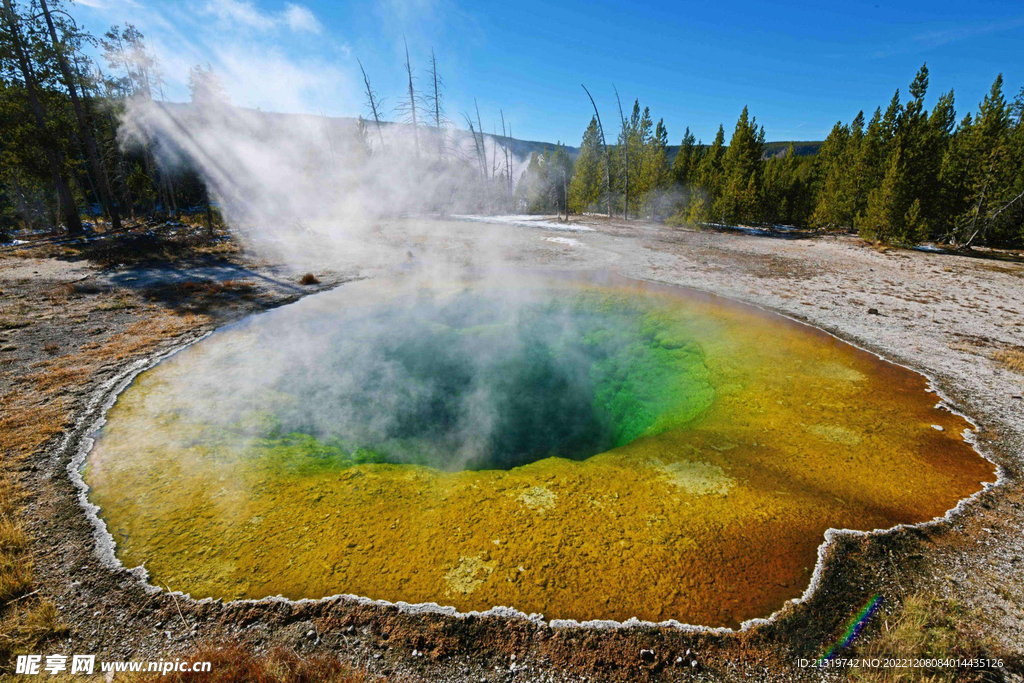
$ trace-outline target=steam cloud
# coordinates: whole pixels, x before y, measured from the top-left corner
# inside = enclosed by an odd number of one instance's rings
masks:
[[[124,117],[122,136],[126,143],[137,141],[153,145],[164,164],[187,164],[198,170],[209,186],[227,224],[254,247],[295,264],[307,263],[312,253],[319,259],[364,252],[380,244],[370,235],[387,219],[484,212],[496,202],[496,194],[506,192],[504,180],[483,179],[473,137],[467,132],[386,123],[378,131],[371,121],[361,133],[356,121],[318,116],[271,114],[212,101],[181,105],[138,99],[131,102]],[[504,153],[491,137],[485,138],[488,160]],[[524,162],[515,160],[513,178]]]
[[[241,351],[191,369],[189,380],[176,382],[168,403],[151,406],[154,417],[186,410],[194,420],[217,415],[225,428],[262,407],[282,420],[281,429],[378,446],[396,453],[407,445],[406,433],[413,429],[415,446],[445,454],[443,467],[457,468],[495,451],[519,454],[594,441],[584,449],[592,453],[610,444],[609,431],[588,417],[594,390],[587,370],[594,361],[565,341],[583,334],[578,323],[556,315],[526,337],[515,329],[496,339],[451,334],[426,340],[462,339],[462,347],[423,372],[418,364],[436,362],[444,347],[417,344],[417,335],[430,329],[437,306],[416,304],[388,307],[386,317],[367,313],[351,334],[352,316],[342,314],[336,297],[319,298],[317,305],[303,301],[295,310],[315,311],[314,322],[304,317],[284,333],[285,343],[262,343],[257,357]],[[412,220],[434,240],[444,239],[451,223],[432,219],[442,215],[484,213],[507,202],[508,180],[494,176],[491,165],[497,157],[503,167],[505,152],[491,136],[483,136],[486,169],[482,169],[476,138],[466,131],[389,123],[382,126],[303,113],[271,113],[235,106],[215,97],[204,97],[186,105],[137,98],[129,102],[122,120],[122,144],[145,144],[160,164],[188,166],[202,176],[227,225],[253,250],[296,267],[403,262],[410,245],[388,237],[393,225]],[[550,396],[509,396],[500,375],[504,355],[527,354],[550,359],[557,352],[564,366],[541,362],[516,390],[557,386],[560,403],[543,404]],[[548,305],[536,288],[509,289],[500,304],[476,301],[480,309],[463,312],[469,317],[498,316],[517,323],[525,311]],[[449,263],[433,269],[421,266],[405,278],[411,290],[437,287],[452,280]],[[500,251],[481,240],[460,262],[493,274],[501,265]],[[526,442],[544,430],[568,425],[573,433],[553,435],[541,446]],[[263,405],[266,398],[286,394],[301,399],[293,405]],[[519,177],[525,160],[513,158],[511,177]],[[495,445],[495,438],[526,439],[523,443]],[[464,375],[456,387],[446,385],[454,371]],[[509,412],[519,411],[517,426],[509,430]],[[285,64],[277,72],[302,70],[298,64]]]

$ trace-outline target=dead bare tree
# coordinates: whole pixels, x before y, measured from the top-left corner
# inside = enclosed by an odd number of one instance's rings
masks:
[[[445,152],[445,145],[444,124],[441,87],[443,84],[443,80],[439,75],[437,69],[436,57],[433,48],[431,50],[431,68],[430,72],[433,88],[433,94],[428,97],[428,103],[431,104],[434,111],[434,123],[438,138],[438,156],[439,160],[443,160]]]
[[[468,114],[464,113],[463,115],[470,132],[473,138],[477,159],[477,160],[480,165],[483,179],[487,179],[487,175],[484,157],[482,153],[480,142],[477,136],[476,131],[472,120]]]
[[[379,113],[379,107],[384,102],[377,97],[371,86],[370,82],[361,61],[357,58],[357,62],[361,70],[364,81],[365,90],[367,98],[367,104],[371,110],[382,147],[385,145],[384,141]]]
[[[616,88],[613,83],[613,89],[616,96],[622,129],[621,136],[621,145],[624,157],[623,181],[624,195],[623,216],[624,220],[628,219],[629,183],[629,132],[621,105],[621,100]]]
[[[607,145],[605,136],[599,113],[593,98],[586,86],[581,84],[591,102],[595,112],[602,143],[606,157],[606,186],[605,190],[607,199],[607,209],[608,217],[612,218],[611,188],[610,183],[611,157],[610,151]]]
[[[506,127],[502,109],[500,111],[502,126],[502,145],[505,161],[505,166],[504,170],[506,175],[507,193],[510,199],[512,194],[511,187],[511,179],[509,159],[509,152],[507,144],[508,138],[506,135]]]
[[[492,124],[492,139],[495,145],[494,152],[492,156],[491,171],[491,178],[497,178],[497,163],[498,165],[497,153],[498,137],[496,131],[496,124]]]
[[[509,180],[509,194],[512,195],[514,189],[512,175],[512,169],[514,158],[511,145],[512,141],[512,125],[510,120],[508,127],[508,136],[506,139],[506,157],[507,173]]]
[[[988,186],[987,181],[977,204],[969,227],[970,235],[966,240],[959,244],[956,241],[955,236],[960,230],[954,230],[952,242],[956,247],[965,250],[970,250],[974,239],[980,234],[986,231],[999,215],[1022,199],[1024,199],[1024,191],[1018,194],[1009,201],[983,219],[980,226],[978,224],[981,211],[981,206],[984,201]]]
[[[474,104],[476,112],[477,122],[477,129],[479,130],[480,140],[480,146],[483,154],[484,176],[487,177],[486,169],[487,163],[487,156],[484,133],[481,120],[479,108],[476,98],[474,98]]]
[[[411,69],[411,65],[407,42],[403,39],[405,45],[406,61],[405,66],[407,71],[408,81],[408,92],[409,98],[408,107],[408,111],[411,117],[413,132],[416,158],[418,159],[420,154],[419,149],[418,126],[416,108],[416,100]]]

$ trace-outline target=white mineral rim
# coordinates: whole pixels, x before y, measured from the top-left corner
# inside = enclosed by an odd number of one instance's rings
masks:
[[[843,536],[874,536],[909,528],[926,528],[949,522],[962,513],[966,505],[988,490],[1006,483],[1006,471],[980,448],[976,437],[977,423],[969,416],[955,408],[939,390],[934,379],[927,373],[892,360],[828,330],[767,307],[692,287],[669,285],[682,289],[712,294],[723,299],[765,311],[826,334],[884,361],[923,376],[928,381],[926,390],[940,398],[935,407],[960,416],[971,425],[961,436],[982,457],[996,466],[996,482],[983,483],[981,489],[960,501],[943,515],[916,524],[898,524],[884,529],[864,530],[828,528],[824,533],[824,541],[819,545],[815,567],[809,584],[801,596],[789,600],[769,616],[744,620],[738,629],[684,623],[674,619],[657,622],[646,621],[633,617],[625,621],[556,619],[547,620],[539,613],[527,614],[508,606],[496,606],[484,611],[461,612],[454,607],[431,602],[419,603],[393,602],[351,594],[340,593],[320,598],[289,599],[279,595],[255,599],[232,600],[223,604],[264,604],[279,603],[306,604],[339,600],[356,604],[394,607],[406,614],[438,614],[456,618],[487,617],[519,619],[554,628],[577,628],[607,630],[666,627],[688,632],[723,634],[742,632],[776,621],[787,607],[808,601],[816,592],[823,578],[825,557],[834,540]],[[72,430],[63,438],[55,455],[65,452],[85,424],[94,419],[78,439],[77,446],[67,468],[71,480],[78,491],[78,500],[93,528],[97,555],[102,565],[112,570],[123,569],[131,573],[147,592],[153,593],[169,589],[149,583],[149,574],[143,565],[129,569],[117,558],[115,541],[99,514],[100,508],[88,499],[89,488],[80,471],[96,440],[96,435],[106,422],[106,414],[120,395],[138,375],[185,348],[204,339],[213,332],[207,332],[169,351],[132,363],[120,374],[104,383],[90,398],[85,409]],[[221,602],[218,598],[195,599],[181,591],[168,591],[173,595],[199,604]],[[489,217],[460,217],[474,221]],[[643,280],[658,285],[669,284],[652,280]]]

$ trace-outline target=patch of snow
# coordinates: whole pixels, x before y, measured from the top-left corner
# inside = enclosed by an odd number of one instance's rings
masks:
[[[562,231],[569,231],[580,232],[593,231],[592,227],[570,223],[564,223],[547,220],[546,218],[533,215],[453,215],[452,218],[469,221],[511,225],[521,227],[532,227]]]
[[[580,246],[581,244],[577,239],[565,237],[547,237],[543,240],[550,242],[559,244],[563,244],[571,246]]]

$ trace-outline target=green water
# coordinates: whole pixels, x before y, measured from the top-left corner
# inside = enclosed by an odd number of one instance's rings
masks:
[[[439,602],[466,611],[504,605],[550,618],[669,619],[717,626],[768,615],[807,588],[827,528],[876,529],[933,519],[995,477],[992,468],[961,436],[967,421],[937,406],[925,378],[803,325],[735,302],[602,274],[497,277],[475,283],[419,283],[414,278],[355,282],[229,326],[140,375],[115,403],[85,467],[85,481],[126,567],[146,566],[152,582],[204,598],[316,598],[346,592],[390,601]]]
[[[215,361],[218,382],[193,388],[191,399],[215,420],[192,411],[205,436],[195,443],[221,446],[232,437],[245,441],[246,455],[294,472],[310,472],[367,463],[418,464],[445,470],[509,469],[552,456],[580,460],[687,421],[706,409],[714,397],[701,347],[688,336],[685,323],[658,314],[642,301],[593,293],[566,294],[552,299],[520,300],[464,291],[443,296],[426,294],[335,317],[327,324],[315,317],[296,323],[308,334],[315,363],[290,364],[270,381],[252,381],[253,365]],[[357,346],[374,350],[353,365],[348,351]],[[224,394],[232,396],[233,404],[209,410]]]

